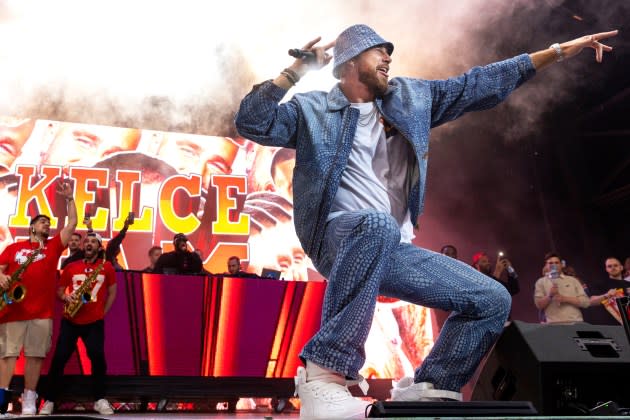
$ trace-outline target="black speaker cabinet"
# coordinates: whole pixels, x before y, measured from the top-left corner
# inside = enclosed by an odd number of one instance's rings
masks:
[[[515,321],[506,328],[488,357],[472,394],[472,400],[531,401],[539,413],[545,415],[572,415],[588,414],[587,410],[596,406],[598,402],[614,401],[621,407],[630,407],[630,347],[629,340],[622,326],[597,326],[584,323],[562,324],[533,324]]]

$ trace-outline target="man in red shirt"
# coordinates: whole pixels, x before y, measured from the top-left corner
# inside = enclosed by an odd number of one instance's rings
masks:
[[[102,415],[114,414],[112,407],[105,398],[105,386],[106,364],[104,349],[104,317],[111,307],[116,297],[116,284],[114,265],[105,260],[101,237],[95,233],[88,233],[84,241],[85,259],[70,263],[63,271],[57,293],[58,298],[64,302],[64,316],[61,322],[60,331],[48,376],[47,386],[44,395],[45,401],[40,410],[39,415],[50,415],[53,411],[61,376],[68,360],[76,348],[78,337],[84,342],[92,369],[92,385],[95,402],[94,409]],[[83,298],[83,303],[73,317],[68,311],[68,306],[76,303]],[[82,296],[78,294],[78,290],[86,280],[92,283]]]
[[[9,284],[10,277],[33,253],[38,252],[21,275],[20,281],[27,293],[22,301],[7,304],[0,315],[0,414],[6,413],[9,397],[9,387],[14,371],[17,358],[23,347],[25,356],[24,389],[22,396],[22,415],[32,415],[36,413],[37,394],[35,390],[40,376],[42,363],[51,345],[55,294],[57,275],[57,264],[60,257],[77,225],[77,212],[73,197],[73,188],[69,183],[59,182],[57,191],[67,202],[67,222],[57,235],[49,239],[50,227],[50,216],[39,214],[30,220],[29,241],[21,241],[8,246],[0,256],[0,288],[6,291]]]

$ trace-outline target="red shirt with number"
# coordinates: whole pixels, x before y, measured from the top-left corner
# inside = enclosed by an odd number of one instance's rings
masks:
[[[44,247],[22,274],[20,282],[26,290],[23,301],[15,302],[7,305],[0,315],[0,323],[37,319],[46,319],[53,318],[57,284],[57,263],[65,247],[61,244],[61,238],[57,235],[43,242]],[[20,265],[26,261],[29,255],[39,248],[39,242],[32,242],[28,240],[14,243],[5,248],[0,257],[0,265],[7,265],[3,273],[10,276]]]
[[[115,274],[115,270],[110,262],[106,262],[99,271],[91,289],[91,300],[82,305],[74,317],[70,318],[64,313],[64,317],[73,323],[82,325],[91,323],[103,319],[105,314],[104,308],[108,295],[108,290],[110,286],[116,283]],[[103,260],[97,258],[95,262],[88,262],[84,260],[75,261],[66,266],[62,274],[60,286],[66,287],[66,293],[71,293],[78,289],[83,283],[88,278],[101,266]]]

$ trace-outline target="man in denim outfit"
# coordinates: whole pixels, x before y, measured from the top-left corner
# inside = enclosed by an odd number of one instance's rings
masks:
[[[313,57],[297,59],[275,79],[257,85],[243,100],[235,120],[240,135],[264,145],[296,148],[296,164],[293,177],[296,231],[303,247],[317,268],[328,280],[320,330],[306,345],[300,355],[307,367],[298,369],[296,389],[301,401],[301,418],[318,419],[363,417],[366,403],[353,398],[347,388],[348,380],[360,380],[358,372],[365,360],[364,344],[370,328],[377,296],[383,295],[434,308],[453,311],[429,355],[415,372],[415,378],[403,378],[392,391],[392,399],[403,401],[445,398],[461,400],[460,388],[471,378],[481,359],[499,335],[510,310],[510,295],[500,284],[459,261],[412,245],[413,230],[423,209],[430,128],[454,119],[469,111],[487,109],[499,103],[512,91],[534,75],[537,69],[576,54],[586,47],[595,48],[598,61],[611,49],[597,41],[617,34],[612,32],[583,37],[539,52],[472,69],[464,75],[447,80],[435,81],[399,77],[389,80],[389,67],[394,46],[366,25],[355,25],[344,30],[334,42],[317,47],[320,37],[308,43],[302,49],[312,53]],[[341,81],[329,92],[312,92],[294,95],[289,102],[278,104],[286,93],[307,71],[322,68],[333,59],[326,51],[334,46],[333,74]]]

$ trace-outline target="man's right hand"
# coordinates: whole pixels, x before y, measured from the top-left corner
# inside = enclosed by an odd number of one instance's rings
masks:
[[[316,57],[302,58],[296,59],[288,69],[296,74],[301,79],[309,70],[318,70],[329,64],[333,57],[327,51],[335,45],[335,41],[319,46],[315,46],[321,39],[321,37],[317,37],[304,45],[301,49],[307,51],[313,52]],[[290,89],[294,84],[285,75],[281,74],[272,82],[283,89]]]
[[[293,70],[301,77],[305,75],[310,70],[318,70],[329,64],[333,57],[327,51],[335,45],[335,41],[319,46],[315,46],[321,39],[321,37],[317,37],[306,44],[302,47],[302,50],[313,52],[316,56],[313,58],[297,58],[290,67]]]

